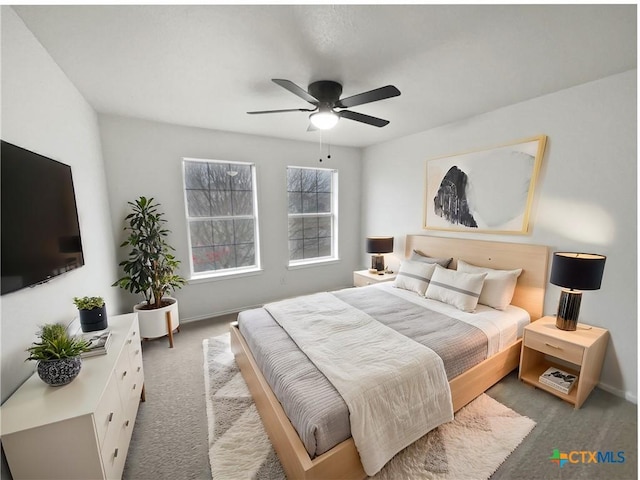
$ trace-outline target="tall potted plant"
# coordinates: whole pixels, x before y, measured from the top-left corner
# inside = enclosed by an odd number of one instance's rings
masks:
[[[176,250],[166,242],[169,230],[165,228],[167,222],[154,199],[142,196],[133,202],[128,202],[132,210],[125,218],[125,230],[129,235],[120,247],[131,247],[128,257],[119,264],[124,269],[124,276],[113,284],[136,294],[142,294],[145,301],[133,307],[138,312],[141,338],[152,338],[169,335],[172,347],[172,331],[179,327],[178,300],[169,296],[170,291],[181,288],[186,280],[176,273],[180,263],[171,252]]]

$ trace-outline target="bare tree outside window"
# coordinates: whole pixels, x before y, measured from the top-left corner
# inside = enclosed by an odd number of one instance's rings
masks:
[[[302,262],[306,260],[310,260],[335,257],[334,245],[335,227],[334,196],[336,191],[335,187],[337,172],[333,170],[309,168],[287,167],[287,177],[289,236],[289,254],[290,262]]]
[[[254,168],[253,164],[214,161],[184,160],[184,175],[186,206],[191,248],[192,272],[196,274],[238,269],[257,266],[256,251],[257,208],[255,203],[254,186]]]

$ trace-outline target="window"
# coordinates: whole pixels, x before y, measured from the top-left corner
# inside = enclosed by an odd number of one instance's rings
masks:
[[[188,224],[191,266],[192,277],[205,277],[219,274],[257,270],[259,266],[258,250],[257,207],[255,184],[255,168],[254,164],[205,160],[185,159],[183,162],[186,212]]]
[[[309,263],[319,261],[337,259],[337,174],[335,170],[311,168],[287,167],[289,257],[290,265]]]

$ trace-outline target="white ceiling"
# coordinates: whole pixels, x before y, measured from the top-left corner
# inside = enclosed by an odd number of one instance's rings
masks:
[[[13,8],[96,111],[197,127],[317,142],[319,132],[307,132],[307,114],[300,112],[249,116],[246,111],[310,107],[307,103],[269,80],[273,78],[289,79],[305,89],[310,82],[322,79],[343,82],[343,97],[391,84],[399,88],[402,96],[356,107],[351,110],[391,120],[389,125],[379,128],[343,119],[323,139],[334,144],[363,147],[418,132],[603,77],[636,68],[636,5],[279,5],[115,6],[17,6]]]

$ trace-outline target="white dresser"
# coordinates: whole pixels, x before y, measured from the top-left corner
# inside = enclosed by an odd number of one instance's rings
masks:
[[[144,376],[137,313],[108,317],[112,337],[107,354],[83,359],[80,375],[69,384],[61,387],[49,387],[35,373],[0,407],[2,444],[14,480],[27,479],[117,479],[121,478],[140,400],[144,397]]]

